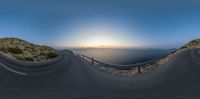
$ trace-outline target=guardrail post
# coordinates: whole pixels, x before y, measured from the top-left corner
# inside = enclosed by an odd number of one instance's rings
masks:
[[[91,62],[92,60],[92,64],[94,64],[94,58],[92,56]]]
[[[83,54],[83,58],[84,60],[84,56]]]
[[[138,74],[141,74],[141,66],[142,65],[138,64]]]

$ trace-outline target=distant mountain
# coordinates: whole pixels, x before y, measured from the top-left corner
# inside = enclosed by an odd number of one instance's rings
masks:
[[[19,60],[26,61],[42,61],[54,58],[58,56],[58,52],[54,49],[49,47],[37,45],[31,43],[24,40],[23,40],[16,38],[0,38],[0,52],[3,54]]]

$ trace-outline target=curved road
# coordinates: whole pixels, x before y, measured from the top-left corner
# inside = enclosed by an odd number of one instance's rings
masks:
[[[157,70],[139,75],[131,77],[112,76],[101,71],[97,68],[86,61],[78,57],[68,53],[64,56],[70,57],[68,61],[62,61],[53,65],[62,67],[52,72],[44,75],[30,76],[24,76],[13,73],[7,70],[0,63],[0,99],[199,99],[200,97],[200,50],[196,49],[189,50],[183,51],[174,56],[171,60],[164,64]],[[4,64],[5,66],[8,64]]]

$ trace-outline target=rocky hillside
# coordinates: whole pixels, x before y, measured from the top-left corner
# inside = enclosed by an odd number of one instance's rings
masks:
[[[49,47],[36,45],[26,41],[16,38],[0,38],[0,52],[13,58],[24,61],[42,61],[54,58],[58,56],[58,54],[56,50],[54,49]]]
[[[196,39],[194,40],[193,40],[188,43],[184,46],[181,48],[200,48],[200,39]]]

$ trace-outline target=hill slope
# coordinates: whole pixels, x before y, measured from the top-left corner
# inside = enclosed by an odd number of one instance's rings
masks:
[[[13,58],[16,59],[24,61],[41,61],[46,60],[57,57],[58,55],[57,51],[54,49],[49,47],[37,45],[31,43],[17,38],[0,38],[0,52]]]
[[[189,42],[184,46],[181,48],[200,48],[200,39],[196,39],[194,40],[193,40]]]

